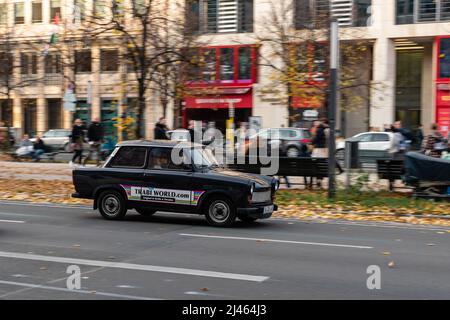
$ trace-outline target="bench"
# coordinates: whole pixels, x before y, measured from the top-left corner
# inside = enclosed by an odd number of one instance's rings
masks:
[[[384,179],[389,181],[389,190],[392,191],[394,190],[394,182],[397,180],[402,180],[403,176],[405,172],[404,167],[404,160],[382,159],[377,159],[377,172],[379,179]]]
[[[299,158],[279,157],[279,169],[276,175],[281,176],[293,176],[304,177],[304,185],[312,190],[313,184],[313,178],[322,179],[328,177],[328,158]],[[229,168],[237,171],[257,174],[261,174],[261,168],[270,167],[270,164],[266,165],[261,164],[260,159],[251,158],[247,157],[244,164],[239,164],[235,158],[232,164],[227,165]],[[267,163],[266,159],[263,158],[263,163]]]

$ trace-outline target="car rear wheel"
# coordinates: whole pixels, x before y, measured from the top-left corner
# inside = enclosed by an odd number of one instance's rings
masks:
[[[135,209],[140,215],[145,216],[151,216],[155,214],[156,212],[156,210],[148,209],[149,208],[144,208],[140,207],[142,208],[135,208]]]
[[[100,214],[106,219],[111,220],[120,220],[124,218],[127,212],[127,206],[123,196],[117,191],[113,190],[108,190],[101,193],[98,199],[99,207]]]
[[[230,200],[225,197],[217,197],[210,199],[207,203],[205,207],[205,215],[206,219],[210,225],[218,227],[228,227],[232,226],[235,221],[236,217],[236,210],[234,204]]]
[[[286,155],[287,153],[287,157],[292,158],[298,157],[300,153],[298,149],[299,148],[293,147],[289,147],[287,150]]]

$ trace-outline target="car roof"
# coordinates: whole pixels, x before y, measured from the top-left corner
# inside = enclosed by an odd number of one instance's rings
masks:
[[[134,146],[155,147],[171,147],[180,146],[184,147],[199,146],[197,147],[203,146],[202,144],[187,142],[183,142],[168,140],[134,140],[130,141],[126,141],[118,143],[117,146],[121,147],[124,146]]]

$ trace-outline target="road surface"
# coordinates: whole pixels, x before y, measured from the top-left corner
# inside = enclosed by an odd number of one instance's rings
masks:
[[[130,210],[125,221],[115,222],[103,220],[99,214],[85,207],[34,205],[0,202],[0,299],[450,299],[450,233],[441,228],[382,223],[356,223],[340,221],[323,223],[284,219],[272,219],[251,224],[239,222],[231,229],[210,228],[202,217],[161,213],[151,217],[142,217]],[[379,266],[381,273],[381,289],[368,290],[367,285],[367,267]],[[80,290],[70,290],[67,286],[67,268],[74,265],[81,269]]]

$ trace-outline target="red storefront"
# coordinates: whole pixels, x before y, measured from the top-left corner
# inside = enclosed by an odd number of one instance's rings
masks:
[[[252,115],[253,101],[253,84],[257,82],[257,46],[251,45],[237,45],[235,46],[218,46],[202,48],[199,51],[199,56],[201,60],[201,68],[196,69],[191,81],[187,85],[187,93],[184,98],[183,107],[183,124],[186,128],[189,120],[200,120],[206,122],[214,122],[217,128],[224,130],[226,127],[226,120],[230,118],[230,107],[234,109],[234,113],[235,123],[244,122],[248,122],[248,118]]]
[[[298,71],[300,75],[303,75],[304,83],[297,85],[293,84],[291,105],[290,112],[290,123],[297,126],[308,127],[312,125],[312,121],[317,120],[325,111],[327,82],[327,48],[325,44],[321,43],[308,43],[306,47],[306,53],[304,52],[305,46],[293,46],[293,51],[297,56],[297,60],[300,67]]]
[[[437,37],[437,59],[436,82],[436,121],[439,126],[439,130],[446,136],[450,131],[450,36],[445,36],[441,37]]]

